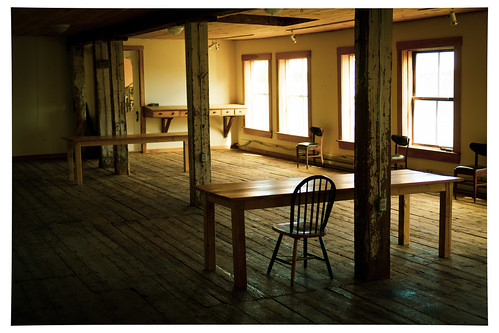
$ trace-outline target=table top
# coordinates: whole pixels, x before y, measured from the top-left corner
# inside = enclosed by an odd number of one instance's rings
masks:
[[[168,105],[164,106],[144,106],[143,108],[154,112],[155,111],[188,111],[188,106],[186,105]],[[247,108],[246,105],[240,104],[212,104],[209,108],[210,110],[221,109],[236,109]]]
[[[131,140],[143,138],[147,139],[148,138],[158,138],[175,137],[179,136],[180,137],[187,137],[189,132],[169,132],[167,133],[158,133],[136,134],[132,134],[112,136],[73,136],[61,137],[65,140],[69,141],[73,141],[84,142],[97,140],[101,141],[105,141],[107,140],[112,141],[118,139],[131,139]]]
[[[288,178],[272,180],[262,180],[231,183],[223,183],[196,185],[196,189],[216,197],[231,200],[244,200],[258,198],[265,198],[290,195],[294,190],[297,184],[307,177],[299,177],[297,178]],[[429,173],[407,169],[401,169],[399,170],[392,170],[391,179],[392,188],[401,187],[406,187],[412,185],[425,185],[437,183],[459,182],[463,178]],[[346,173],[329,176],[336,185],[337,194],[343,191],[349,191],[353,193],[354,185],[354,173]]]

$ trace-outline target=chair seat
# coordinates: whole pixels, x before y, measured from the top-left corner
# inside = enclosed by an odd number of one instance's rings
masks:
[[[393,163],[400,161],[404,161],[405,160],[405,156],[403,155],[395,155],[391,157],[392,164]]]
[[[317,237],[326,235],[327,231],[327,228],[325,228],[324,232],[314,233],[310,231],[306,231],[300,230],[299,233],[296,229],[296,222],[294,225],[293,231],[292,233],[290,229],[290,225],[289,221],[284,223],[280,223],[273,226],[272,229],[277,232],[292,237],[297,237],[301,238],[310,237]]]
[[[462,172],[470,171],[471,172],[479,172],[486,171],[487,169],[487,167],[482,166],[464,165],[460,165],[455,167],[455,170]]]
[[[319,143],[309,142],[300,142],[302,143],[298,143],[297,146],[302,147],[309,148],[318,147],[319,145]]]

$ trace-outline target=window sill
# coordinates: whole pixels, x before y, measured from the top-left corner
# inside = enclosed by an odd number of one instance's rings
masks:
[[[460,152],[444,151],[439,149],[426,147],[410,146],[408,154],[409,158],[416,158],[437,161],[451,163],[460,163]],[[338,140],[339,148],[347,150],[354,150],[355,144],[354,142]],[[401,147],[401,153],[404,154],[406,153],[406,148]]]
[[[268,138],[272,138],[272,132],[270,131],[266,131],[250,128],[244,127],[243,130],[245,134],[257,136]]]
[[[307,142],[311,141],[311,137],[306,137],[293,135],[281,133],[276,133],[277,139],[280,140],[294,142],[298,143],[303,142]]]
[[[425,159],[444,162],[453,163],[460,163],[460,152],[446,151],[435,148],[412,146],[409,149],[409,155],[408,153],[409,158],[413,157],[416,158]]]
[[[350,150],[354,150],[354,142],[341,140],[337,140],[339,145],[340,150],[341,149]]]

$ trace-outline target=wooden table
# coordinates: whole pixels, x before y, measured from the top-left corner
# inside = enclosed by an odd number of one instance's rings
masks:
[[[76,167],[76,181],[79,186],[83,183],[82,168],[82,161],[81,148],[91,146],[118,145],[141,143],[168,142],[177,141],[183,141],[184,163],[184,172],[188,171],[188,151],[187,146],[188,136],[188,132],[173,132],[171,133],[137,134],[114,136],[85,136],[63,137],[63,139],[67,141],[67,157],[69,173],[69,180],[74,180],[74,172]]]
[[[204,208],[204,243],[205,269],[212,271],[216,269],[214,204],[217,204],[231,208],[233,254],[234,282],[236,287],[247,287],[245,229],[244,210],[285,206],[289,206],[292,194],[297,184],[306,177],[274,180],[265,180],[236,183],[226,183],[198,185],[194,187],[202,193]],[[453,183],[463,180],[461,178],[428,173],[405,169],[400,170],[393,170],[391,176],[391,196],[399,195],[399,244],[409,244],[409,238],[410,194],[428,192],[440,192],[439,241],[439,256],[445,258],[451,255],[452,197]],[[354,196],[354,173],[329,176],[337,187],[336,201],[345,200],[352,200]]]

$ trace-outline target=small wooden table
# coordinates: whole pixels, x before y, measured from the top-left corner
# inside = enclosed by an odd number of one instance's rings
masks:
[[[285,206],[289,206],[292,194],[296,186],[305,177],[274,180],[265,180],[236,183],[226,183],[198,185],[193,187],[201,192],[204,205],[204,243],[205,269],[211,271],[216,270],[214,205],[217,204],[231,208],[233,256],[234,282],[236,287],[247,287],[245,229],[244,210]],[[409,204],[410,194],[427,192],[440,192],[439,243],[439,256],[445,258],[451,255],[452,198],[453,183],[463,180],[461,178],[427,173],[413,170],[403,169],[401,170],[393,170],[391,176],[391,196],[399,195],[399,244],[409,244]],[[337,187],[336,201],[354,199],[354,173],[329,176]]]
[[[162,132],[168,132],[172,119],[179,117],[187,117],[188,113],[188,109],[187,105],[171,105],[167,106],[142,106],[142,133],[146,133],[146,118],[158,118],[162,119]],[[241,116],[245,116],[247,109],[246,105],[236,104],[222,104],[218,105],[210,105],[210,116],[223,116],[223,135],[225,139],[227,137],[235,117]]]
[[[177,141],[183,141],[184,165],[184,172],[188,172],[188,149],[187,145],[188,137],[188,132],[173,132],[171,133],[137,134],[114,136],[83,136],[63,137],[63,139],[67,141],[67,157],[69,173],[69,180],[74,180],[74,172],[76,167],[76,182],[79,186],[83,183],[82,168],[82,161],[81,148],[91,146],[118,145],[141,143],[168,142]]]

